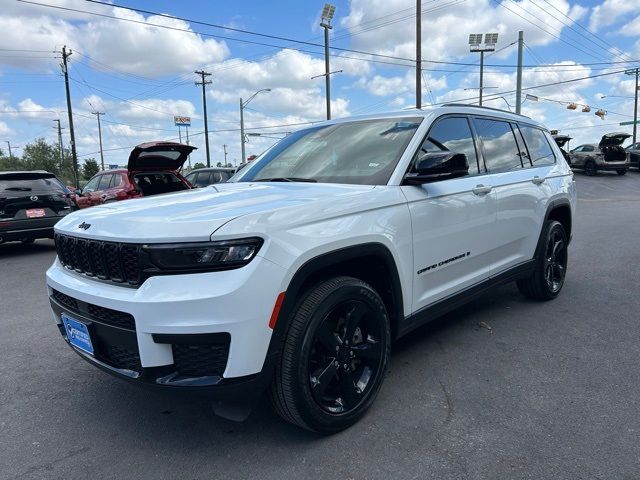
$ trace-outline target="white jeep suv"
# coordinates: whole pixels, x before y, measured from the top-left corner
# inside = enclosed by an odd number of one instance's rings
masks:
[[[501,283],[515,281],[525,296],[546,301],[557,296],[564,283],[576,196],[573,174],[546,128],[529,118],[487,108],[450,104],[438,108],[335,120],[290,134],[225,184],[95,207],[70,214],[55,226],[58,257],[46,274],[54,321],[70,347],[91,364],[122,378],[161,387],[205,391],[224,402],[247,401],[268,391],[277,412],[285,419],[307,429],[325,433],[340,431],[357,421],[369,408],[381,387],[393,340]]]

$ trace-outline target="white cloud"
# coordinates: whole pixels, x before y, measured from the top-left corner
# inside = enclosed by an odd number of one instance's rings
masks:
[[[625,25],[620,29],[620,34],[627,36],[640,36],[640,16],[638,16]]]
[[[0,122],[0,135],[9,135],[13,133],[13,130],[4,122]]]
[[[415,91],[415,74],[411,69],[403,76],[392,76],[374,75],[371,79],[361,78],[355,85],[361,88],[364,88],[372,94],[376,96],[381,96],[400,95],[409,92]],[[446,77],[434,78],[427,74],[424,74],[422,84],[423,95],[427,94],[428,90],[437,91],[447,87]]]
[[[640,9],[640,0],[605,0],[602,4],[595,6],[592,11],[590,18],[589,27],[594,32],[600,29],[614,24],[621,18],[626,16],[631,13],[637,13]]]

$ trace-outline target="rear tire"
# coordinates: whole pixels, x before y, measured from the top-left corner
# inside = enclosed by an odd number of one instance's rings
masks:
[[[286,335],[281,358],[276,367],[275,377],[270,388],[270,398],[275,410],[282,418],[305,429],[324,434],[336,433],[354,424],[364,415],[375,399],[382,383],[390,352],[390,323],[384,303],[373,287],[358,279],[344,276],[330,279],[308,290],[294,313]]]
[[[584,167],[586,175],[591,176],[595,176],[597,173],[597,168],[595,162],[592,160],[587,160]]]
[[[564,284],[568,260],[568,254],[567,250],[568,242],[565,230],[560,222],[553,220],[548,220],[545,224],[539,240],[534,259],[534,272],[531,277],[517,281],[518,288],[523,295],[529,298],[537,300],[550,300],[558,296]]]
[[[617,169],[617,174],[621,176],[626,174],[627,172],[627,170],[625,169],[619,169],[618,171]]]

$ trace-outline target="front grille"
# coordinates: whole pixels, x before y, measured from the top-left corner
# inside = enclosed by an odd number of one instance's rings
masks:
[[[175,344],[172,346],[175,368],[180,375],[191,376],[217,376],[222,377],[226,366],[229,353],[229,341],[224,343],[203,345],[201,344],[193,345]]]
[[[57,302],[72,311],[85,315],[91,319],[104,324],[126,329],[131,331],[135,331],[135,321],[133,316],[125,312],[110,309],[78,300],[54,289],[52,289],[52,296]]]
[[[125,283],[137,287],[141,282],[140,253],[141,249],[140,245],[84,239],[56,233],[55,240],[59,260],[66,267],[88,276],[119,283]]]
[[[104,344],[99,347],[98,357],[106,363],[116,368],[132,370],[139,372],[142,368],[139,353],[140,352],[113,345]]]

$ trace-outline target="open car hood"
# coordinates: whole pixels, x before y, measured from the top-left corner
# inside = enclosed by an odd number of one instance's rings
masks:
[[[622,144],[627,138],[631,137],[631,135],[626,133],[620,132],[612,132],[614,133],[604,134],[599,144],[600,147],[607,146],[618,146]]]
[[[196,147],[179,143],[158,141],[141,144],[135,147],[130,154],[127,168],[131,171],[162,170],[171,170],[176,171],[181,168],[186,161],[189,155]]]
[[[563,146],[573,138],[566,135],[554,135],[553,137],[555,141],[559,147],[565,147]]]

